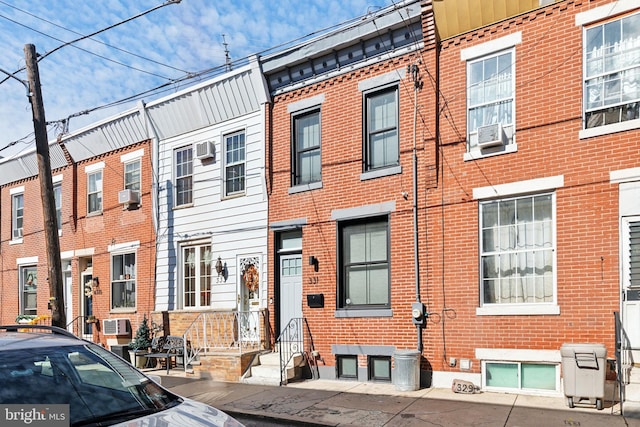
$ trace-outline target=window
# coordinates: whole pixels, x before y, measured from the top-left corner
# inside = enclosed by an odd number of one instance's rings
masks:
[[[24,203],[24,194],[14,194],[12,197],[12,240],[22,239],[23,235],[23,225]]]
[[[480,204],[481,240],[480,253],[482,301],[484,305],[526,303],[524,304],[555,303],[553,266],[555,265],[554,222],[554,194],[544,194],[483,202]]]
[[[188,246],[182,248],[182,260],[183,264],[182,273],[182,278],[184,297],[184,308],[191,307],[195,308],[200,307],[209,307],[211,304],[212,262],[211,244],[200,245]]]
[[[31,266],[26,266],[20,267],[20,283],[21,287],[20,298],[20,314],[29,315],[37,315],[37,269],[35,265]]]
[[[103,187],[102,176],[102,170],[98,170],[100,171],[95,171],[88,174],[88,194],[87,207],[88,205],[87,213],[89,214],[102,212],[102,191]]]
[[[54,198],[56,213],[57,228],[59,232],[62,230],[62,185],[58,183],[53,185]]]
[[[467,61],[467,84],[468,90],[467,105],[468,150],[504,145],[505,137],[513,134],[514,114],[514,57],[513,49],[478,59]]]
[[[312,111],[303,113],[293,117],[293,133],[294,137],[293,146],[293,165],[292,169],[293,177],[293,185],[302,185],[321,181],[321,158],[320,143],[321,139],[320,116],[320,110],[314,110]]]
[[[139,159],[125,163],[124,166],[124,189],[134,190],[139,192],[141,189],[141,163]]]
[[[584,46],[585,60],[584,94],[585,98],[584,116],[585,128],[592,128],[640,118],[640,12],[625,17],[586,29]]]
[[[341,379],[358,379],[357,355],[338,355],[336,367],[337,371],[337,377]]]
[[[111,297],[112,303],[112,309],[130,309],[136,307],[136,252],[125,253],[112,255]]]
[[[372,92],[364,93],[365,113],[365,171],[399,165],[398,107],[398,90],[396,86]]]
[[[361,308],[388,307],[390,303],[389,244],[388,217],[377,217],[339,223],[340,283],[340,308]]]
[[[176,180],[175,185],[175,205],[178,206],[192,204],[193,167],[193,151],[191,146],[189,146],[175,150],[175,176]]]
[[[369,356],[368,361],[369,380],[374,381],[391,382],[391,358],[388,356]]]
[[[243,193],[245,190],[245,162],[246,158],[245,143],[245,133],[242,132],[224,136],[225,146],[225,196]]]
[[[489,388],[496,388],[522,390],[524,389],[533,390],[547,390],[556,391],[557,365],[553,364],[526,363],[510,362],[486,362],[484,365],[484,378],[485,386]]]

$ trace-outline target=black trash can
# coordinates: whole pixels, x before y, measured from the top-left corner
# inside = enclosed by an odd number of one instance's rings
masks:
[[[129,349],[128,345],[112,345],[110,348],[113,353],[121,357],[126,361],[130,363],[131,363],[131,361],[129,355]]]

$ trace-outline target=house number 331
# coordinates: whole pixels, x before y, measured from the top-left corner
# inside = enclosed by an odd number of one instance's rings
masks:
[[[319,281],[317,276],[313,276],[315,277],[309,277],[308,279],[308,283],[311,284],[317,284]]]

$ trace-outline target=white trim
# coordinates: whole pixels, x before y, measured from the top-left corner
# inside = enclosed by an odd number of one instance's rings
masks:
[[[465,152],[463,157],[463,161],[467,161],[476,160],[489,157],[511,153],[517,152],[518,148],[517,143],[509,143],[504,146],[503,150],[486,153],[483,153],[479,148],[475,147],[470,151]]]
[[[640,181],[640,166],[635,168],[631,168],[619,170],[610,171],[610,183],[618,183],[629,182]]]
[[[34,256],[30,257],[16,258],[16,265],[21,266],[19,265],[30,264],[37,264],[38,262],[38,256]]]
[[[95,252],[95,248],[85,248],[83,249],[79,249],[75,251],[75,256],[80,257],[89,256],[93,256]]]
[[[69,259],[73,258],[74,254],[74,251],[72,250],[70,251],[65,251],[60,253],[61,260],[62,259]]]
[[[17,187],[10,189],[10,195],[13,195],[20,194],[24,193],[25,189],[25,187],[24,186],[21,186]]]
[[[486,199],[496,197],[510,196],[520,194],[530,193],[557,189],[564,186],[564,176],[560,175],[534,179],[498,185],[474,188],[473,191],[473,199]]]
[[[382,86],[387,84],[396,83],[405,78],[406,73],[406,69],[403,67],[387,73],[364,80],[358,83],[358,90],[362,92],[378,87]]]
[[[560,350],[542,350],[520,349],[505,349],[483,348],[476,348],[475,353],[475,358],[481,360],[504,361],[533,362],[546,362],[561,363],[561,355]]]
[[[318,106],[322,104],[325,100],[325,94],[321,94],[312,97],[295,102],[293,102],[287,105],[287,109],[288,113],[295,113],[309,108]]]
[[[112,252],[121,251],[129,249],[136,249],[140,247],[140,240],[136,241],[109,245],[108,246],[107,248],[108,252]]]
[[[516,32],[506,36],[467,48],[461,50],[461,60],[465,61],[476,58],[505,49],[514,47],[516,45],[522,42],[522,32]]]
[[[519,303],[517,304],[491,304],[476,308],[476,315],[481,316],[491,316],[514,315],[560,315],[560,307],[555,304],[531,304]],[[554,292],[557,292],[557,288],[554,288]],[[556,280],[554,276],[554,283]]]
[[[121,155],[120,160],[123,164],[124,163],[142,158],[144,155],[144,149],[140,149],[135,151]]]
[[[99,162],[97,163],[85,166],[85,173],[87,174],[102,170],[105,168],[105,162]]]
[[[586,25],[600,20],[638,8],[638,4],[637,0],[618,0],[618,1],[594,8],[590,10],[576,14],[575,19],[575,26],[581,26]]]
[[[612,124],[585,129],[579,130],[579,139],[583,139],[615,133],[633,130],[640,128],[640,119],[635,119]]]
[[[63,181],[63,175],[61,174],[59,174],[52,177],[52,183],[55,184],[59,183]]]
[[[387,214],[395,211],[396,207],[395,201],[390,202],[386,202],[378,204],[342,209],[331,210],[331,220],[340,220],[370,216],[378,214]]]

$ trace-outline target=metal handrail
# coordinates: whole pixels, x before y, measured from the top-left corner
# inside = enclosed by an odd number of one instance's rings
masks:
[[[619,312],[614,312],[615,326],[615,345],[616,371],[616,381],[619,393],[620,409],[620,414],[624,416],[624,410],[623,403],[626,397],[626,386],[629,382],[630,370],[633,364],[630,342],[624,330]]]
[[[306,318],[292,318],[282,330],[276,342],[276,348],[280,355],[280,385],[285,385],[288,380],[286,373],[288,367],[295,356],[299,354],[303,356],[312,370],[313,377],[317,378],[317,365],[312,361],[315,361],[313,340],[308,323]]]
[[[204,312],[199,314],[187,328],[183,336],[185,348],[184,367],[186,371],[192,363],[200,357],[200,355],[216,351],[225,352],[241,353],[248,350],[257,350],[266,349],[268,344],[268,317],[265,311],[230,311],[226,312]]]
[[[74,318],[74,319],[67,323],[66,328],[68,330],[78,337],[83,337],[84,334],[85,322],[86,317],[81,315]]]

